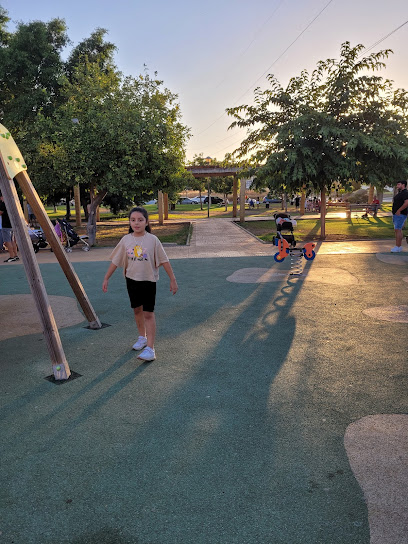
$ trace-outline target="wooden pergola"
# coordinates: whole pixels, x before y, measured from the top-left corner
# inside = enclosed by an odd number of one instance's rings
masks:
[[[226,177],[230,176],[234,176],[233,185],[233,217],[237,217],[238,187],[239,174],[242,169],[238,167],[224,167],[205,165],[207,166],[189,166],[185,168],[196,178]],[[244,182],[246,180],[241,180],[240,193],[240,221],[245,222],[245,192],[246,186]]]

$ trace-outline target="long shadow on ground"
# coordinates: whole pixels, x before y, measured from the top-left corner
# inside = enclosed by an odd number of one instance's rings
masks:
[[[343,445],[344,430],[351,421],[368,411],[381,408],[376,377],[363,383],[363,374],[367,379],[366,358],[357,362],[347,352],[379,335],[379,328],[363,333],[354,328],[361,318],[358,303],[369,295],[367,282],[358,284],[358,299],[349,297],[347,288],[315,285],[284,277],[281,281],[265,284],[235,284],[225,281],[236,269],[252,266],[278,266],[266,258],[173,261],[181,289],[175,298],[169,294],[165,273],[159,283],[157,306],[158,329],[157,362],[142,365],[129,349],[136,334],[120,272],[112,278],[108,295],[99,291],[107,263],[76,264],[77,271],[100,318],[113,326],[94,332],[78,326],[60,330],[70,366],[84,376],[62,387],[40,381],[51,371],[40,334],[1,342],[0,349],[9,356],[2,368],[2,468],[3,483],[0,493],[4,538],[27,544],[112,542],[120,544],[181,543],[333,543],[352,544],[369,542],[366,510],[362,495],[349,467]],[[42,266],[49,294],[70,294],[56,265]],[[384,264],[368,260],[352,267],[359,278],[367,277],[367,262],[375,266],[378,282],[387,274]],[[10,292],[25,292],[23,277],[7,277]],[[386,388],[394,393],[393,409],[401,409],[403,392],[390,383]],[[333,341],[340,342],[345,329],[349,336],[343,348],[333,350]],[[323,262],[349,266],[349,260],[326,257]],[[383,295],[389,298],[393,285]],[[381,334],[390,333],[386,325]]]

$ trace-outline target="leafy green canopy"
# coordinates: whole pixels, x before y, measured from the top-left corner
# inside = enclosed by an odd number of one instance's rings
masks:
[[[393,90],[392,82],[372,74],[385,66],[382,60],[390,54],[390,50],[381,51],[359,59],[364,46],[351,47],[348,41],[341,46],[340,60],[328,59],[319,63],[311,75],[305,70],[300,76],[292,78],[284,90],[273,75],[268,76],[270,88],[262,91],[258,87],[255,91],[254,106],[245,105],[228,109],[227,113],[236,119],[229,128],[236,126],[248,128],[248,135],[234,154],[257,175],[257,184],[276,190],[296,191],[306,187],[316,190],[323,190],[336,180],[346,185],[352,180],[364,181],[382,187],[397,177],[406,177],[408,170],[407,107],[407,92],[401,89]]]
[[[108,193],[134,198],[136,194],[153,192],[159,189],[170,192],[179,182],[180,173],[184,168],[184,147],[190,131],[182,124],[177,96],[164,87],[162,82],[145,74],[137,78],[125,77],[116,69],[113,60],[115,45],[105,41],[106,30],[98,29],[73,49],[67,61],[63,62],[61,52],[69,42],[64,21],[55,19],[47,23],[37,21],[27,24],[21,23],[14,34],[8,34],[5,28],[9,18],[4,10],[0,12],[0,101],[4,123],[17,141],[29,166],[29,172],[39,192],[45,196],[60,193],[79,183],[101,198]]]

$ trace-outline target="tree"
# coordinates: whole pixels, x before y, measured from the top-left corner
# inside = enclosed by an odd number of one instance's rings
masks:
[[[3,9],[0,15],[0,108],[7,123],[7,128],[15,134],[31,123],[41,109],[46,114],[52,111],[59,100],[64,74],[64,64],[61,57],[61,52],[68,42],[65,22],[60,19],[54,19],[47,23],[37,21],[27,24],[19,23],[15,34],[8,34],[5,29],[5,24],[9,21]]]
[[[0,10],[0,105],[3,110],[4,122],[19,144],[38,190],[43,196],[53,200],[71,191],[73,184],[81,183],[81,195],[88,191],[91,201],[88,222],[88,233],[93,244],[96,232],[96,208],[108,192],[133,200],[138,195],[155,192],[159,189],[171,194],[177,189],[184,163],[184,147],[190,131],[181,123],[177,96],[164,87],[162,82],[146,73],[137,79],[122,76],[113,63],[114,44],[105,41],[106,30],[98,29],[74,48],[65,64],[61,57],[61,50],[68,44],[65,22],[59,19],[44,23],[20,24],[14,34],[8,34],[5,27],[9,19],[5,11]]]
[[[263,91],[258,88],[255,92],[255,106],[240,106],[226,111],[236,119],[231,126],[249,127],[250,132],[235,154],[249,167],[261,164],[261,168],[255,169],[258,184],[265,184],[272,190],[291,192],[307,189],[321,192],[322,205],[321,212],[322,238],[326,237],[324,223],[326,192],[334,180],[347,186],[351,180],[362,180],[384,185],[389,179],[389,173],[408,172],[408,143],[406,131],[407,94],[401,90],[393,91],[391,82],[369,73],[385,67],[382,61],[392,51],[384,50],[359,59],[359,54],[364,47],[360,45],[353,48],[346,41],[342,46],[339,61],[332,59],[320,62],[310,76],[306,70],[290,80],[287,88],[283,89],[273,75],[267,76],[271,88]]]
[[[180,113],[176,95],[162,87],[162,82],[145,75],[136,80],[130,77],[120,80],[115,72],[106,71],[97,64],[86,62],[76,70],[71,82],[67,81],[64,89],[65,101],[52,117],[42,118],[43,140],[41,151],[52,166],[51,170],[58,171],[61,178],[90,187],[90,210],[88,222],[88,234],[93,244],[96,236],[96,209],[108,192],[131,198],[137,193],[161,190],[169,192],[174,184],[177,173],[183,168],[185,140],[188,136],[188,129],[179,121]],[[73,123],[73,118],[79,122]]]

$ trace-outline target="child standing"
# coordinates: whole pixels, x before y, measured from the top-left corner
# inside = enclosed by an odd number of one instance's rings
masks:
[[[110,259],[112,261],[105,276],[102,286],[104,292],[108,291],[108,282],[117,267],[123,267],[129,296],[139,334],[138,340],[133,346],[134,350],[143,350],[137,358],[143,361],[152,361],[156,359],[154,347],[156,324],[154,312],[156,292],[156,283],[159,277],[159,267],[163,266],[170,279],[170,291],[174,294],[178,291],[178,286],[168,258],[159,239],[151,233],[147,211],[141,207],[134,207],[129,214],[130,232],[122,238],[112,253]]]

